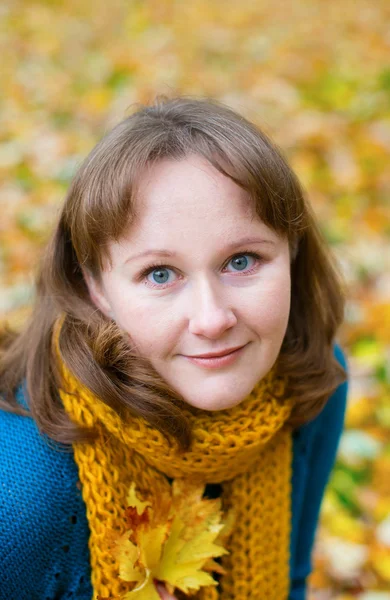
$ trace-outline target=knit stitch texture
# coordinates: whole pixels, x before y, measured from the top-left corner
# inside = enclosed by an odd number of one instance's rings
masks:
[[[141,418],[135,417],[125,424],[115,412],[80,384],[62,362],[63,384],[60,394],[66,410],[73,420],[82,425],[94,426],[99,434],[97,440],[90,444],[74,444],[75,459],[78,465],[90,530],[90,548],[94,597],[119,597],[130,588],[119,579],[119,567],[109,550],[111,537],[123,533],[123,514],[126,507],[126,494],[131,483],[135,482],[138,489],[147,489],[157,503],[160,493],[170,487],[168,478],[194,478],[203,483],[221,483],[223,509],[235,508],[236,523],[227,547],[230,553],[221,559],[227,574],[221,577],[219,587],[204,588],[197,596],[203,600],[247,600],[251,598],[283,600],[287,598],[289,587],[289,544],[291,521],[291,463],[292,459],[291,430],[285,425],[293,405],[293,400],[282,400],[284,382],[271,371],[242,403],[232,409],[210,413],[203,411],[195,415],[188,411],[187,417],[192,423],[193,443],[188,453],[180,453],[175,440],[167,438]]]

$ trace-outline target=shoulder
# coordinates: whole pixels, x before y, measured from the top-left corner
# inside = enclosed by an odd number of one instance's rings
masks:
[[[53,598],[61,597],[58,592],[63,585],[68,590],[75,586],[89,585],[83,564],[89,565],[88,548],[88,527],[83,503],[78,485],[78,473],[71,448],[65,449],[44,437],[39,431],[31,418],[0,411],[0,520],[0,577],[3,587],[11,597],[18,592],[20,598],[50,597],[53,589]],[[25,564],[30,564],[26,585],[30,587],[30,595],[23,596],[23,582],[26,578]],[[21,388],[17,396],[20,403],[26,406],[26,396]],[[81,592],[79,598],[90,598],[89,592],[85,597]],[[76,566],[76,561],[80,561],[80,566]]]
[[[77,470],[74,462],[72,448],[62,447],[41,434],[32,418],[2,411],[0,411],[0,447],[2,480],[9,484],[1,491],[16,500],[23,496],[34,502],[34,507],[38,508],[49,501],[48,493],[55,493],[55,498],[58,499],[69,492],[77,482]],[[18,401],[27,408],[26,396],[22,388],[18,392]],[[34,516],[31,512],[30,519]],[[43,490],[47,493],[42,495]],[[23,494],[18,492],[23,490]]]
[[[306,580],[312,569],[311,554],[323,496],[335,462],[339,442],[343,430],[347,400],[348,380],[339,385],[329,398],[321,412],[311,421],[305,424],[293,432],[292,510],[291,557],[291,588],[290,595],[291,599],[305,598]],[[339,363],[347,370],[347,361],[344,353],[339,345],[334,345],[334,354]]]

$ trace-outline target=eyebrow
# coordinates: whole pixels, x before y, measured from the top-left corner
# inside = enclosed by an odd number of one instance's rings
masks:
[[[244,245],[255,244],[262,244],[275,245],[274,241],[269,239],[265,239],[246,237],[238,241],[227,245],[223,251],[227,253],[234,250],[239,247]],[[174,257],[178,255],[178,253],[163,249],[155,249],[153,250],[147,250],[134,255],[125,260],[125,264],[131,261],[151,255],[166,257]]]

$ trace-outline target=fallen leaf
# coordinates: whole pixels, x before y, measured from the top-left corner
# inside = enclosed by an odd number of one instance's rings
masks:
[[[123,597],[123,600],[158,600],[159,596],[154,585],[154,579],[163,582],[170,593],[177,589],[185,593],[195,592],[202,586],[217,585],[217,581],[211,576],[210,571],[224,573],[223,568],[213,559],[228,553],[221,543],[226,541],[231,532],[234,516],[231,512],[222,521],[221,499],[203,499],[204,486],[179,479],[173,482],[171,493],[162,493],[155,507],[149,500],[142,501],[133,483],[126,498],[129,505],[125,512],[127,530],[117,542],[115,552],[120,568],[120,578],[125,581],[134,583],[135,587]]]

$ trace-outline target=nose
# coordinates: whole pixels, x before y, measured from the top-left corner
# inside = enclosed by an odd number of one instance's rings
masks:
[[[193,296],[191,304],[191,314],[189,320],[189,332],[195,335],[201,335],[211,339],[218,339],[227,330],[234,326],[237,322],[236,315],[229,305],[228,300],[224,295],[224,290],[218,289],[216,284],[203,278],[202,280],[194,284]]]

